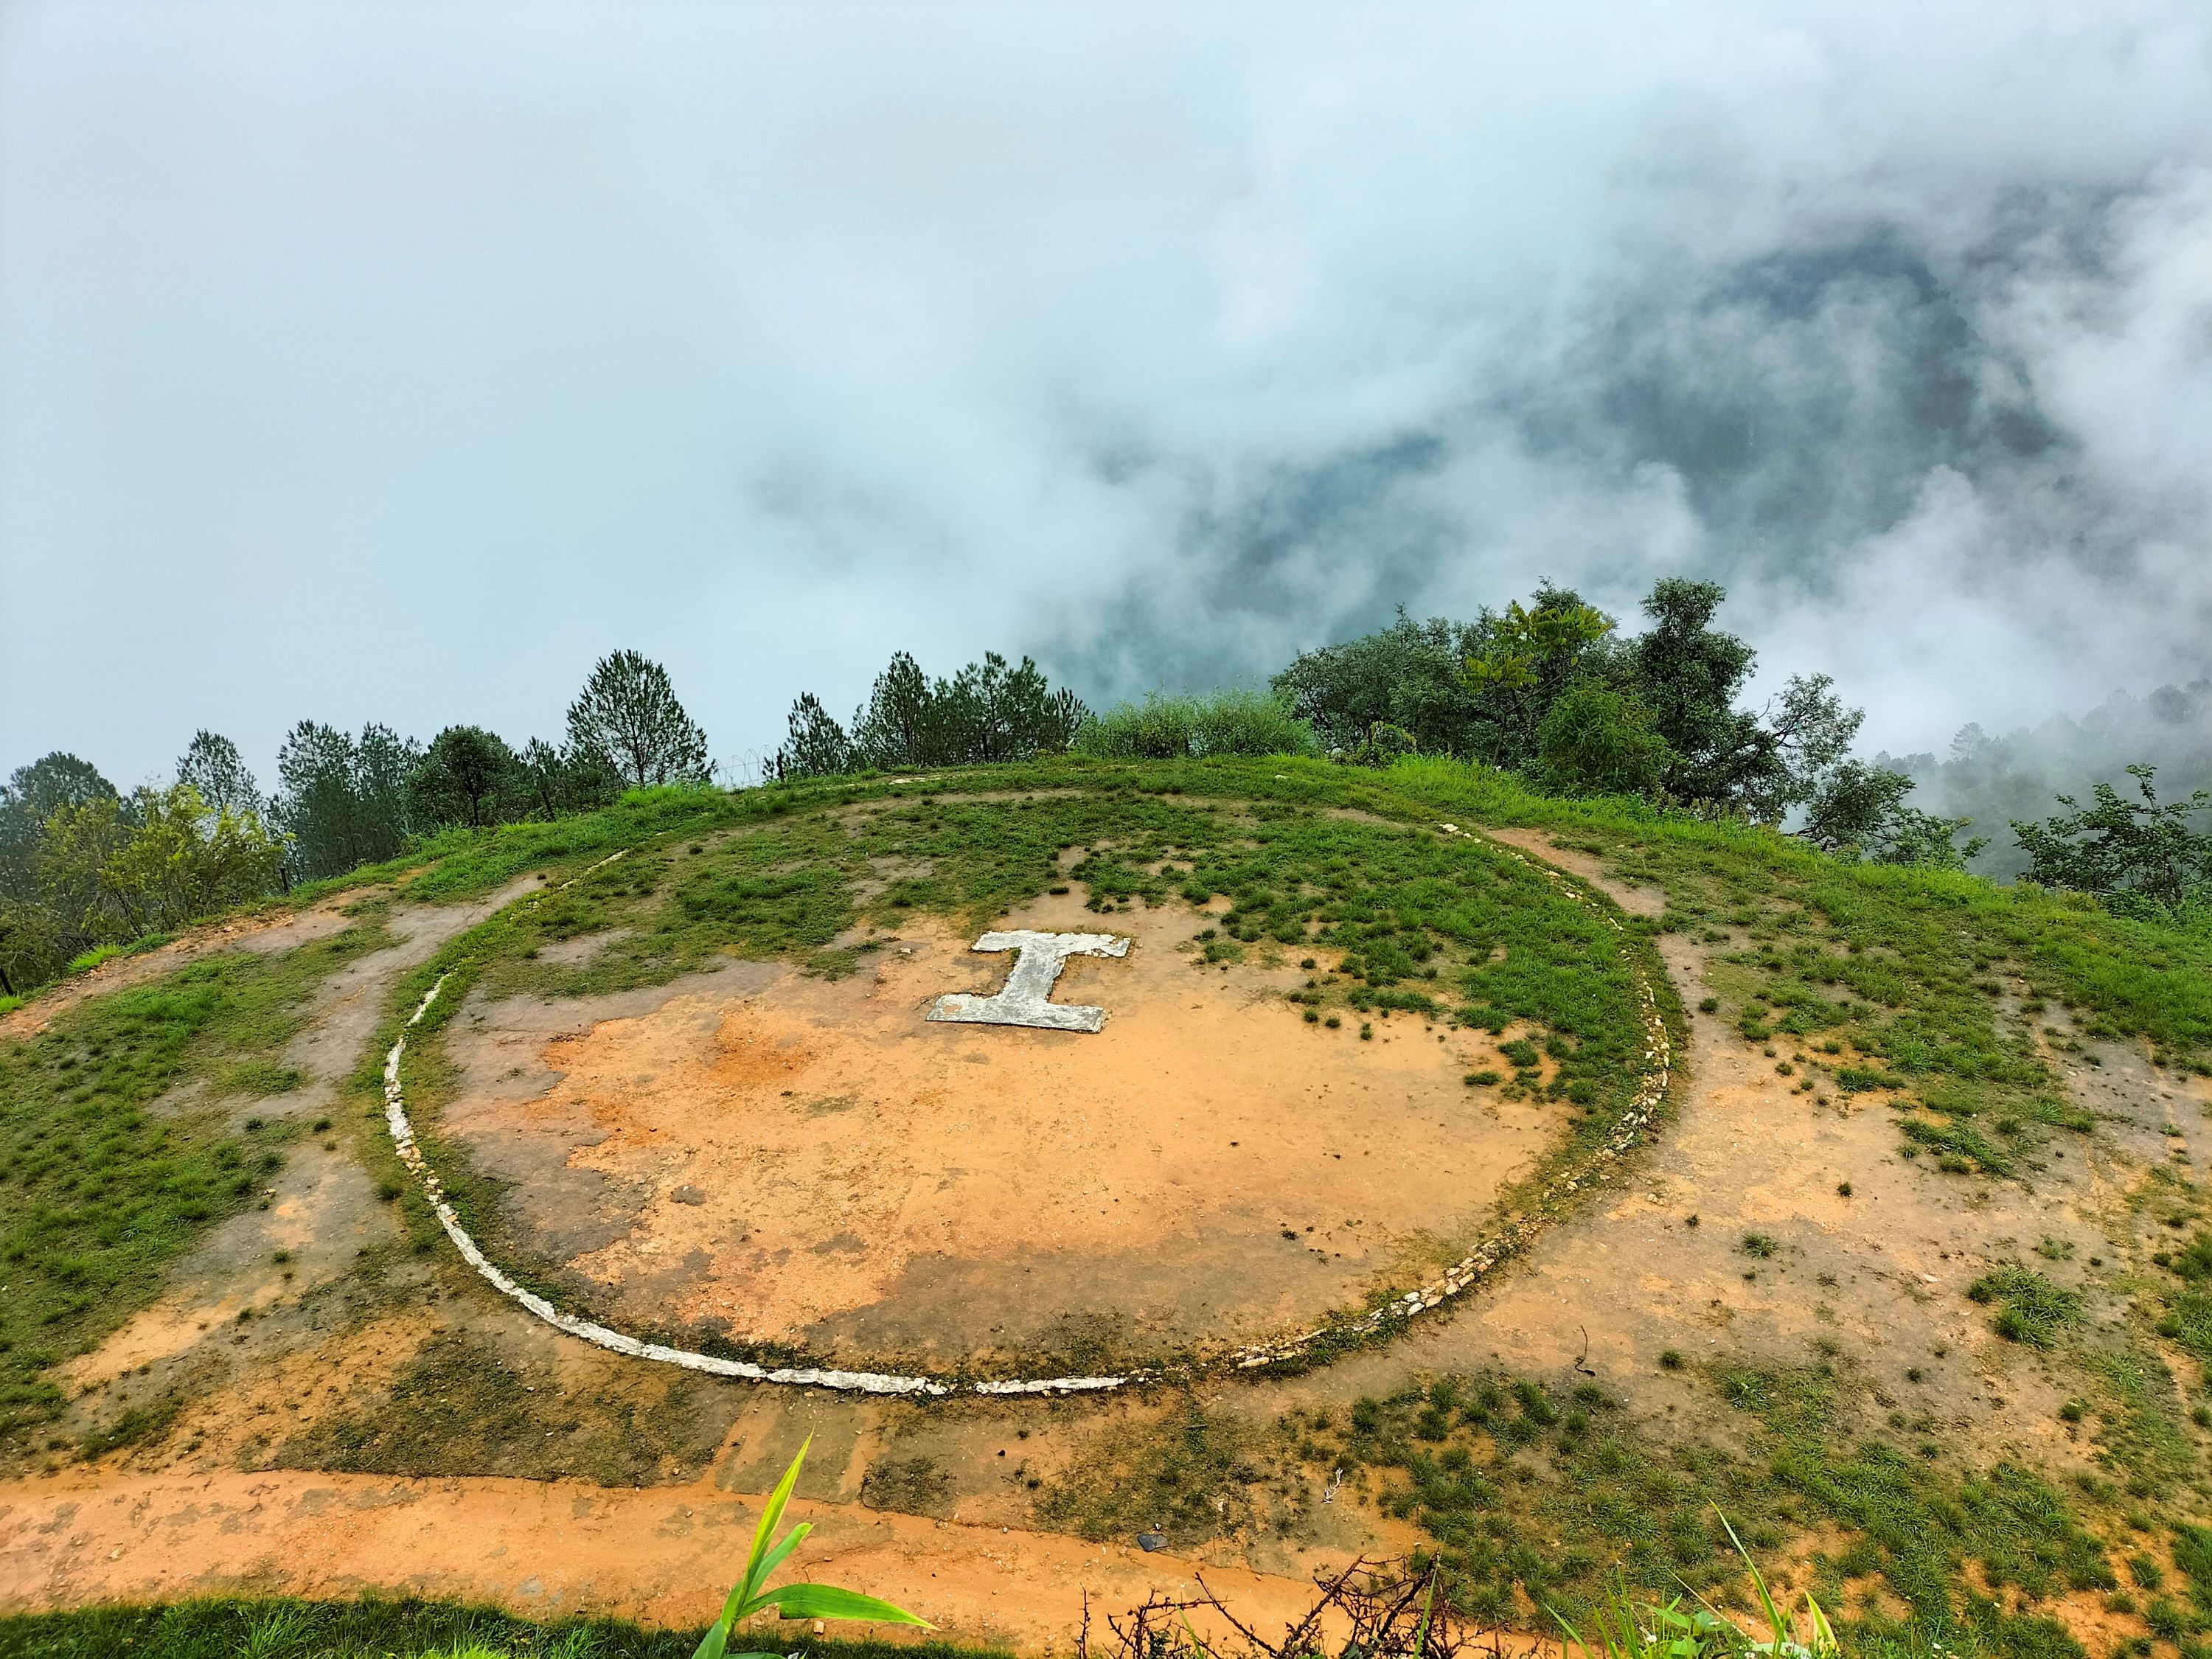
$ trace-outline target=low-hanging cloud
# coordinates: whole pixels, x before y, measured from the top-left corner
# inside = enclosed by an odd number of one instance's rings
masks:
[[[1094,698],[1264,677],[1295,651],[1413,611],[1464,612],[1556,578],[1623,615],[1660,574],[1720,579],[1768,672],[1835,671],[1892,749],[1934,749],[1970,719],[2000,729],[2200,672],[2212,598],[2212,21],[2197,5],[2097,6],[1161,8],[15,5],[0,31],[0,762],[75,747],[126,779],[158,769],[199,723],[232,731],[263,763],[295,718],[548,732],[592,656],[623,643],[662,656],[725,754],[772,741],[798,689],[848,707],[895,647],[945,669],[988,648],[1030,650]]]

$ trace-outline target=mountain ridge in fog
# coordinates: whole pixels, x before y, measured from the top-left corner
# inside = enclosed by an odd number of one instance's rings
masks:
[[[1954,736],[1946,757],[1929,752],[1877,757],[1877,762],[1911,775],[1918,786],[1912,800],[1922,810],[1972,819],[1971,834],[1990,837],[1990,846],[1970,864],[1977,872],[2010,881],[2025,872],[2029,862],[2010,834],[2009,821],[2040,819],[2063,810],[2056,798],[2063,793],[2086,799],[2094,783],[2112,783],[2127,800],[2140,799],[2126,767],[2141,763],[2156,768],[2155,787],[2161,801],[2179,799],[2199,787],[2212,788],[2212,677],[2162,686],[2141,697],[2118,690],[2081,717],[2062,714],[1996,736],[1972,723]]]

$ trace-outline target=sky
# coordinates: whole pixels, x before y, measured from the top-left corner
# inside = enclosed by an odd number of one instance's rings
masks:
[[[66,748],[126,786],[164,775],[198,726],[230,734],[265,781],[295,720],[550,735],[595,658],[624,646],[657,657],[731,766],[775,744],[799,690],[849,709],[894,649],[945,674],[988,649],[1029,653],[1097,704],[1145,690],[1261,684],[1295,653],[1413,613],[1466,615],[1555,579],[1624,617],[1668,574],[1727,584],[1726,622],[1760,647],[1760,689],[1820,669],[1867,709],[1869,748],[1937,750],[1969,720],[2000,730],[2212,670],[2212,15],[2200,0],[1990,3],[1249,5],[562,3],[0,2],[0,769]]]

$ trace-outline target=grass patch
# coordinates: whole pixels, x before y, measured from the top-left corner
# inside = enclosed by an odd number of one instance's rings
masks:
[[[367,1596],[356,1601],[234,1598],[197,1600],[158,1607],[110,1605],[59,1613],[0,1616],[0,1651],[13,1659],[107,1659],[126,1652],[135,1659],[396,1659],[399,1656],[453,1656],[473,1650],[557,1659],[690,1659],[702,1633],[700,1628],[662,1629],[608,1619],[528,1620],[489,1606],[458,1601]],[[807,1626],[764,1618],[732,1639],[731,1651],[763,1645],[777,1654],[798,1649],[817,1659],[1012,1659],[1003,1650],[947,1644],[855,1640],[802,1635]]]
[[[653,1483],[704,1467],[738,1412],[740,1397],[692,1374],[658,1367],[640,1369],[586,1395],[562,1389],[554,1367],[527,1374],[505,1362],[493,1345],[467,1332],[436,1334],[423,1343],[381,1399],[355,1412],[327,1418],[276,1449],[276,1467],[411,1475],[428,1473],[538,1478],[578,1477],[611,1486]]]
[[[2048,1597],[2115,1583],[2102,1547],[2043,1479],[2015,1464],[1967,1474],[1942,1467],[1863,1427],[1863,1384],[1826,1363],[1802,1366],[1735,1364],[1706,1374],[1740,1418],[1716,1444],[1653,1442],[1591,1382],[1570,1390],[1499,1375],[1447,1378],[1356,1405],[1348,1416],[1290,1414],[1277,1428],[1282,1453],[1312,1474],[1343,1468],[1387,1514],[1413,1522],[1430,1540],[1454,1604],[1475,1619],[1538,1622],[1547,1607],[1576,1617],[1607,1595],[1614,1578],[1665,1600],[1686,1590],[1726,1604],[1740,1595],[1740,1569],[1715,1510],[1725,1511],[1755,1551],[1769,1552],[1826,1522],[1841,1529],[1843,1547],[1812,1559],[1815,1591],[1832,1611],[1847,1614],[1846,1639],[1854,1647],[1936,1638],[2020,1656],[2080,1655],[2079,1646],[2034,1605]],[[1843,1581],[1871,1576],[1910,1611],[1905,1621],[1888,1620],[1874,1604],[1846,1607]]]
[[[2057,1285],[2037,1271],[2017,1264],[2006,1264],[1982,1276],[1968,1286],[1966,1294],[1978,1303],[1998,1304],[1991,1327],[2005,1339],[2046,1351],[2055,1346],[2062,1335],[2082,1319],[2082,1298],[2078,1291]]]
[[[0,1048],[0,1272],[9,1289],[0,1299],[0,1448],[24,1451],[31,1429],[58,1414],[64,1402],[51,1373],[66,1358],[88,1351],[159,1294],[167,1266],[217,1222],[251,1202],[280,1165],[286,1125],[235,1134],[213,1103],[155,1104],[179,1085],[203,1079],[222,1091],[238,1073],[264,1081],[281,1070],[276,1057],[303,1024],[315,986],[331,969],[380,943],[381,929],[361,927],[279,955],[239,953],[205,957],[152,983],[123,989],[66,1010],[39,1036]]]

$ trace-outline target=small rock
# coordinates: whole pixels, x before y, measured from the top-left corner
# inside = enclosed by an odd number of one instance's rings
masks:
[[[1168,1541],[1164,1534],[1155,1531],[1145,1531],[1137,1534],[1137,1542],[1143,1552],[1151,1553],[1164,1548]]]
[[[692,1206],[700,1206],[705,1203],[707,1194],[701,1189],[688,1183],[674,1188],[670,1195],[674,1202]]]

